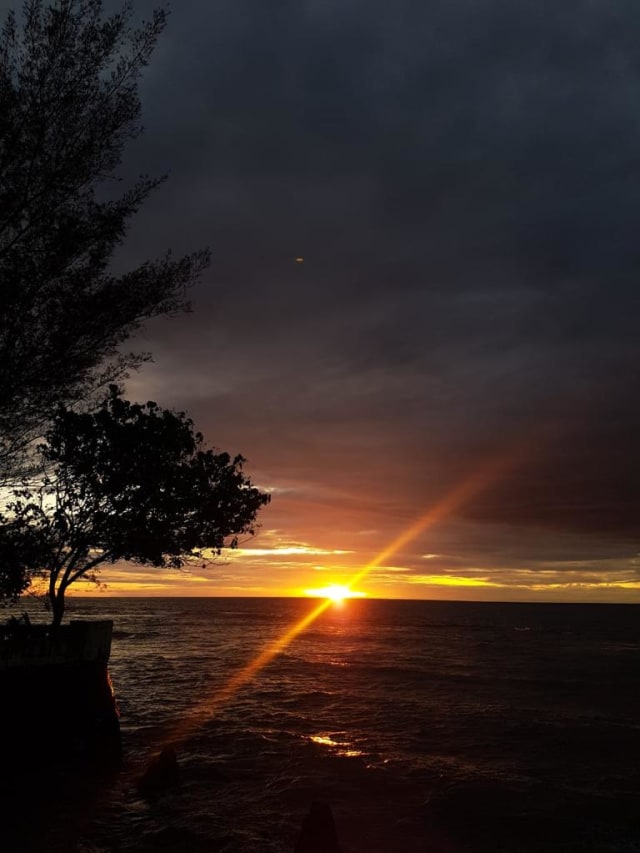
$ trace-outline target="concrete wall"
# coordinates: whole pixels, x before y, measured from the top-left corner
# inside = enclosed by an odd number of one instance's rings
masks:
[[[118,767],[121,757],[121,747],[118,713],[108,673],[112,622],[77,622],[62,626],[54,632],[47,626],[19,626],[0,631],[0,731],[4,734],[10,756],[15,760],[45,763],[66,763],[83,762],[95,765],[96,769]]]

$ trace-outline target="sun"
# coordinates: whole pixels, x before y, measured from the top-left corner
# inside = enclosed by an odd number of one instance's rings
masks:
[[[308,589],[304,590],[304,594],[311,597],[326,598],[338,604],[349,598],[361,598],[366,596],[365,593],[352,590],[348,585],[333,584],[327,587],[316,589]]]

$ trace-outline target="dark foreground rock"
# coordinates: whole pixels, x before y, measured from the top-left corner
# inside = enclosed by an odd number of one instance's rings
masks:
[[[342,853],[337,837],[335,823],[331,807],[325,802],[315,801],[311,804],[309,812],[303,820],[300,835],[296,843],[294,853]]]
[[[180,778],[179,766],[175,750],[169,746],[165,746],[158,755],[151,760],[138,783],[138,791],[144,798],[153,798],[158,797],[179,784]]]

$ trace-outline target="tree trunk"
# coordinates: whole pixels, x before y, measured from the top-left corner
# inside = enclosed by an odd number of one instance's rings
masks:
[[[57,629],[61,624],[64,613],[65,606],[64,597],[64,587],[58,589],[58,591],[50,596],[53,617],[51,625],[52,629]]]

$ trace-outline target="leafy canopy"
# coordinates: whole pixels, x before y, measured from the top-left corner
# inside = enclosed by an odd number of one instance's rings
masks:
[[[161,408],[151,401],[143,405],[123,400],[116,386],[111,386],[109,395],[94,413],[79,413],[61,405],[38,452],[41,468],[39,483],[15,490],[0,521],[0,596],[13,601],[37,576],[48,580],[48,594],[57,623],[62,619],[65,592],[70,584],[81,578],[95,579],[94,572],[102,564],[125,560],[160,567],[182,567],[188,559],[220,552],[223,547],[237,547],[238,535],[255,533],[257,512],[269,501],[269,495],[259,491],[243,473],[243,458],[205,448],[202,434],[195,432],[192,421],[185,415]]]
[[[20,467],[20,453],[41,431],[60,403],[69,404],[84,398],[147,358],[145,354],[123,355],[118,348],[145,319],[186,307],[185,290],[209,261],[206,250],[175,260],[170,253],[160,259],[146,262],[119,275],[111,270],[112,253],[123,242],[130,219],[162,179],[143,177],[127,189],[120,188],[117,173],[125,145],[140,133],[140,104],[137,92],[138,80],[165,25],[166,13],[157,10],[138,30],[131,27],[131,5],[105,18],[100,0],[26,0],[21,28],[10,13],[0,34],[0,480]]]

